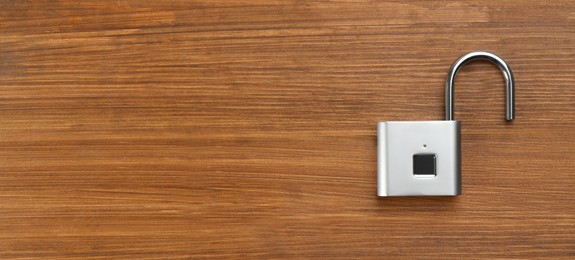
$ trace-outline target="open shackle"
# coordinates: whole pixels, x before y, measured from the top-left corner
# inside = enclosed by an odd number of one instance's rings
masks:
[[[479,59],[482,60],[487,60],[497,65],[504,75],[506,86],[506,119],[509,121],[513,120],[515,116],[514,91],[514,80],[512,72],[507,63],[502,59],[496,55],[488,52],[480,51],[476,51],[464,55],[454,62],[449,71],[446,82],[445,107],[446,120],[454,120],[454,85],[457,72],[466,64],[473,60]]]

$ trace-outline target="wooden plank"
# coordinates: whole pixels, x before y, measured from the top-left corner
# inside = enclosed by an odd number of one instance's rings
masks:
[[[155,259],[201,257],[232,258],[573,258],[575,254],[575,155],[575,2],[569,1],[293,1],[60,1],[0,1],[0,258],[96,259],[101,258]],[[392,120],[433,120],[443,118],[444,80],[450,64],[462,54],[478,49],[495,52],[507,60],[516,76],[517,121],[510,123],[504,121],[504,80],[495,66],[477,61],[461,70],[456,89],[456,117],[462,121],[463,196],[452,198],[376,198],[376,122]]]

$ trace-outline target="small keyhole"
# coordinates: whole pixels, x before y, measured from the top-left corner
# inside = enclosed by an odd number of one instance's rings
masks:
[[[423,148],[426,148],[428,146],[425,144],[423,144]]]

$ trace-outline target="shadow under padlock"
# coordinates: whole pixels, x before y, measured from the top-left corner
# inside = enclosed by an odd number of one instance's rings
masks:
[[[506,119],[510,121],[514,119],[514,80],[511,70],[505,61],[496,55],[488,52],[471,52],[459,58],[451,67],[447,77],[445,101],[446,117],[445,121],[395,121],[381,122],[377,123],[378,139],[378,196],[456,196],[461,194],[460,122],[454,119],[454,83],[456,75],[460,68],[469,62],[476,59],[487,60],[497,65],[504,74],[506,83]]]

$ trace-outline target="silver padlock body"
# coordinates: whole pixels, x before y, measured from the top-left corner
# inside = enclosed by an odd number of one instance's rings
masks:
[[[378,130],[378,196],[456,196],[461,194],[460,153],[460,121],[394,121],[392,122],[379,122],[377,126]],[[433,158],[433,168],[430,166]]]

